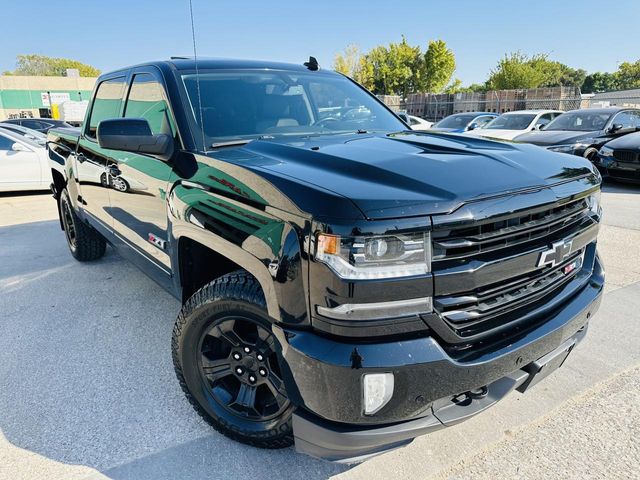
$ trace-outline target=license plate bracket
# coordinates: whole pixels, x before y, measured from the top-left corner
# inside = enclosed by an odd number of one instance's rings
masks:
[[[516,389],[522,393],[534,386],[554,371],[562,366],[576,344],[576,340],[572,338],[568,340],[556,349],[537,360],[524,367],[523,370],[530,374],[525,382]]]

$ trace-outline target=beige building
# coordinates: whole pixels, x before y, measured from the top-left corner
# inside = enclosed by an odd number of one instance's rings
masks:
[[[45,118],[51,116],[50,108],[51,104],[60,104],[66,101],[90,100],[89,99],[97,78],[89,77],[16,76],[5,75],[0,77],[0,120],[15,118]]]

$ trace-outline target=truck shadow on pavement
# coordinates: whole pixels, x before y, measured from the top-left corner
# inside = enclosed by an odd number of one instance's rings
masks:
[[[316,460],[296,453],[292,450],[262,450],[236,443],[217,433],[202,421],[184,397],[174,375],[170,351],[171,332],[180,304],[144,275],[109,249],[103,260],[82,265],[71,258],[57,220],[0,228],[0,430],[11,444],[64,464],[88,466],[113,479],[212,478],[325,478],[344,471],[349,467]]]

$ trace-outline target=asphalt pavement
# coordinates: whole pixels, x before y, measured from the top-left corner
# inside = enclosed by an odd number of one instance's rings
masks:
[[[640,397],[640,187],[609,185],[602,196],[605,213],[599,246],[607,271],[607,290],[599,313],[592,320],[588,336],[571,355],[563,367],[525,395],[515,393],[490,410],[459,425],[419,438],[410,445],[355,466],[336,465],[296,454],[293,449],[266,451],[238,444],[216,433],[195,414],[176,382],[170,355],[171,328],[180,306],[176,300],[109,248],[104,260],[82,265],[70,256],[56,217],[55,205],[48,195],[0,196],[0,472],[0,479],[205,479],[258,478],[320,479],[435,478],[459,479],[498,478],[640,478]]]

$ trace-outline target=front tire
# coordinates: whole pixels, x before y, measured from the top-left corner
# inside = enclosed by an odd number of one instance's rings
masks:
[[[271,330],[271,323],[267,315],[264,295],[258,282],[246,272],[238,271],[221,277],[201,288],[187,301],[178,317],[173,331],[172,350],[175,371],[184,393],[197,412],[218,431],[235,440],[261,448],[284,448],[293,444],[292,427],[293,406],[287,396],[277,358],[277,342]]]
[[[75,212],[69,197],[68,191],[64,189],[61,194],[60,199],[60,211],[63,227],[69,248],[73,257],[82,262],[96,260],[100,258],[105,254],[106,246],[106,241],[99,233],[81,220]]]

